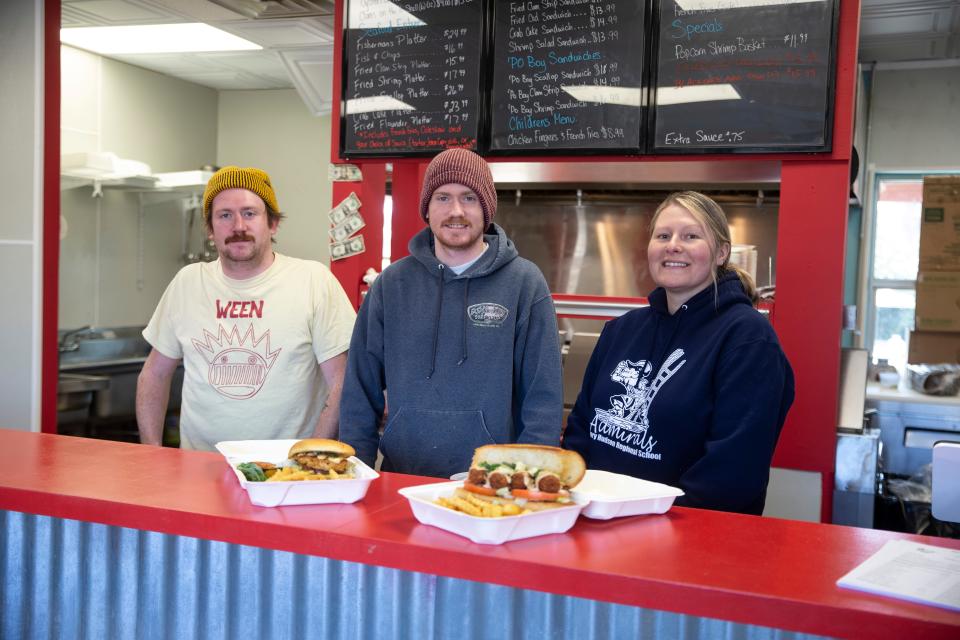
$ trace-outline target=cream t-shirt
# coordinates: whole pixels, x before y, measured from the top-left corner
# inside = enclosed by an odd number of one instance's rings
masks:
[[[343,289],[326,265],[277,254],[269,269],[249,280],[234,280],[224,275],[219,261],[189,265],[180,270],[166,290],[143,335],[158,352],[170,358],[183,359],[185,368],[180,419],[181,448],[212,450],[216,442],[226,440],[302,438],[311,436],[329,393],[318,364],[348,350],[356,314]]]

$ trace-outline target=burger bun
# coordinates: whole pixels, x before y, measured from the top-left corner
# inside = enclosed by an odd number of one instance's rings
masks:
[[[291,458],[298,454],[310,453],[325,454],[329,456],[342,457],[350,457],[355,455],[355,449],[347,443],[331,439],[313,438],[298,441],[289,450],[288,457]]]

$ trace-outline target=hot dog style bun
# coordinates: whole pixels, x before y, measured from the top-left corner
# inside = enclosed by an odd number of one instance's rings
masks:
[[[565,488],[572,488],[581,481],[586,471],[586,466],[582,457],[576,452],[555,447],[540,445],[517,444],[484,445],[476,449],[471,467],[478,467],[480,463],[497,464],[523,464],[527,469],[537,468],[552,472],[558,476]]]
[[[477,448],[467,478],[461,491],[468,491],[488,501],[502,503],[511,502],[522,503],[525,508],[535,510],[558,507],[571,504],[569,489],[577,485],[584,476],[586,469],[584,461],[578,453],[555,447],[539,445],[508,444],[504,445],[488,445]]]
[[[347,458],[356,454],[354,448],[348,444],[336,440],[328,439],[312,438],[296,442],[289,450],[288,458],[295,462],[302,468],[311,470],[317,473],[328,473],[331,469],[341,475],[348,472],[349,467]]]

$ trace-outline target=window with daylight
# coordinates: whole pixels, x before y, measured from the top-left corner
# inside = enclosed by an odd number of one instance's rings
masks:
[[[867,281],[868,289],[866,334],[866,344],[874,360],[885,359],[902,371],[907,359],[907,346],[910,332],[914,326],[915,292],[919,255],[919,239],[923,181],[922,174],[910,175],[881,175],[877,176],[870,266]]]

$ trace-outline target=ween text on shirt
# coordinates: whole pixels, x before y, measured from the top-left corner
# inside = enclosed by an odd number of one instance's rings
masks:
[[[222,304],[220,300],[216,299],[216,306],[217,318],[262,318],[263,307],[264,301],[227,301]]]

